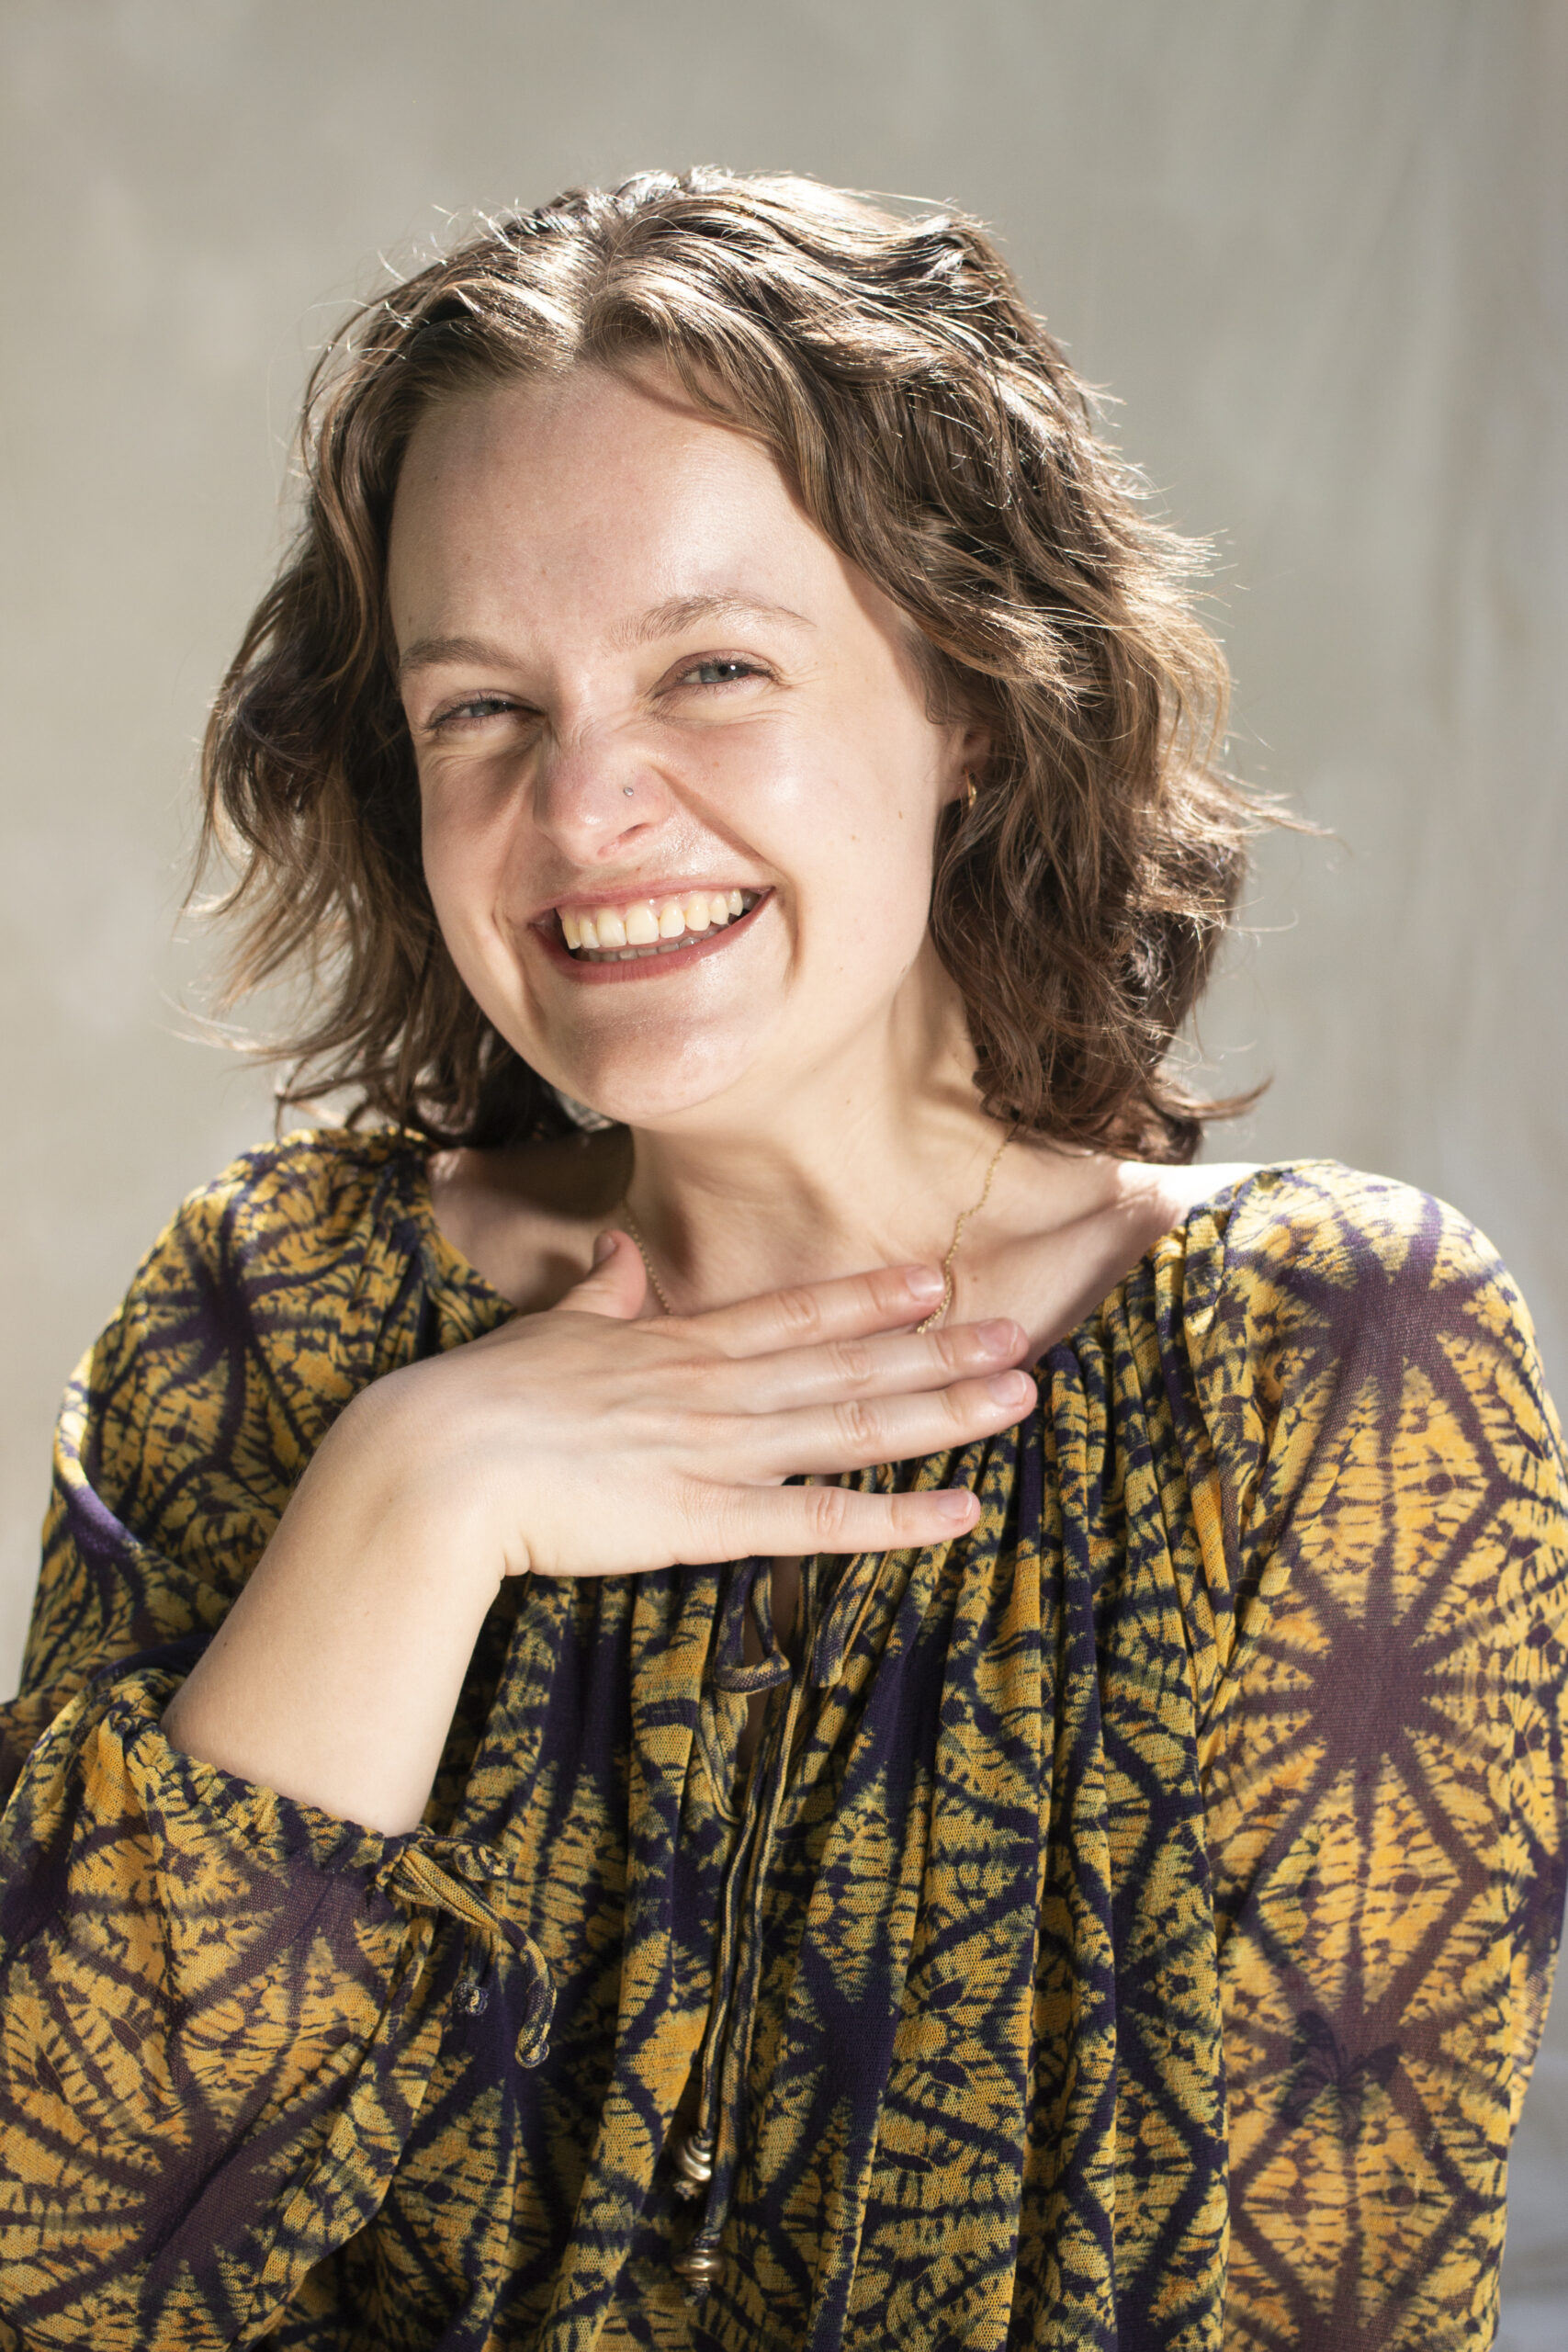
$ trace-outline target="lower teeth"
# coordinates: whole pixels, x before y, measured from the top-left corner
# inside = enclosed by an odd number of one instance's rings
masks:
[[[583,950],[572,951],[579,960],[602,962],[633,960],[671,953],[699,944],[701,939],[711,934],[685,934],[681,940],[618,950],[600,951]]]

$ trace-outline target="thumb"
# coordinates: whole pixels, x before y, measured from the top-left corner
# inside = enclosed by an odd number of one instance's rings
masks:
[[[558,1302],[558,1309],[598,1314],[612,1319],[636,1319],[647,1298],[647,1276],[643,1259],[627,1235],[614,1227],[595,1238],[592,1270]]]

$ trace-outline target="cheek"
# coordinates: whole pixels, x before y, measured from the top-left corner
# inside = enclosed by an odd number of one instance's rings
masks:
[[[879,1001],[897,987],[919,953],[928,931],[932,863],[931,828],[915,795],[893,795],[844,808],[841,829],[823,846],[801,881],[799,917],[806,967],[847,1004]]]
[[[422,861],[427,887],[443,932],[451,944],[458,934],[470,935],[484,923],[495,903],[497,880],[503,869],[506,852],[505,830],[497,822],[486,823],[482,813],[436,786],[422,790],[421,826]]]
[[[462,828],[427,820],[423,827],[423,863],[425,880],[439,932],[451,963],[467,992],[486,1016],[507,1035],[515,1026],[517,1014],[516,957],[510,952],[494,919],[498,899],[495,874],[482,841]]]

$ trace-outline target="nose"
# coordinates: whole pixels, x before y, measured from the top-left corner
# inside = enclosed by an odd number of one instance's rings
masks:
[[[540,831],[572,862],[583,865],[620,853],[629,835],[666,820],[673,805],[669,786],[631,740],[595,729],[592,734],[553,744],[535,774],[534,819]]]

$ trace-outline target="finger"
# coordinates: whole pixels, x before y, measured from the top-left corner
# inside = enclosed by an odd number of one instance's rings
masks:
[[[951,1386],[963,1378],[1018,1365],[1030,1345],[1023,1328],[1007,1317],[948,1327],[931,1333],[876,1334],[837,1340],[811,1348],[786,1349],[749,1358],[741,1365],[728,1355],[700,1367],[696,1377],[729,1403],[757,1413],[780,1412],[855,1397],[910,1394]]]
[[[642,1312],[647,1299],[647,1271],[641,1256],[629,1236],[614,1227],[600,1235],[594,1243],[594,1261],[590,1273],[570,1290],[548,1312],[566,1310],[592,1313],[612,1319],[633,1320]]]
[[[687,1327],[731,1356],[743,1357],[787,1347],[805,1346],[917,1324],[940,1305],[943,1289],[942,1275],[931,1267],[910,1265],[897,1268],[874,1269],[855,1275],[783,1289],[683,1319]]]
[[[873,1552],[946,1543],[974,1528],[979,1518],[978,1498],[963,1488],[945,1488],[886,1495],[863,1494],[837,1487],[781,1487],[715,1490],[711,1510],[697,1512],[699,1525],[711,1535],[711,1544],[687,1555],[694,1565],[751,1555],[789,1556],[802,1554]]]
[[[916,1458],[957,1448],[1015,1425],[1036,1400],[1036,1383],[1023,1371],[1010,1370],[961,1381],[948,1387],[921,1394],[853,1397],[830,1405],[773,1416],[765,1431],[757,1424],[747,1432],[746,1450],[766,1458],[772,1467],[827,1474]]]

